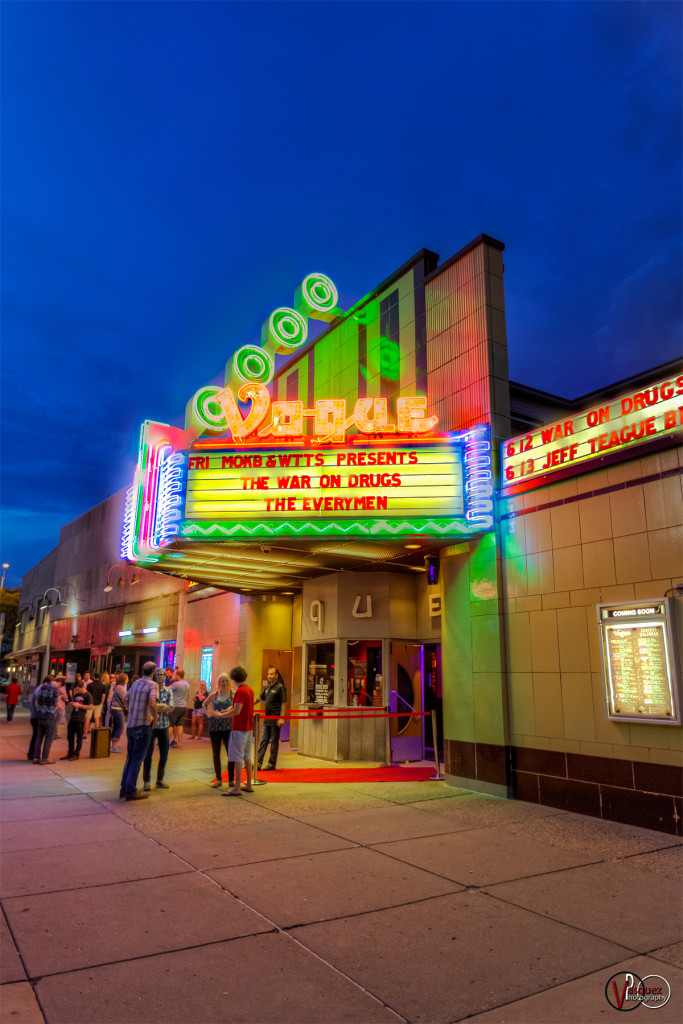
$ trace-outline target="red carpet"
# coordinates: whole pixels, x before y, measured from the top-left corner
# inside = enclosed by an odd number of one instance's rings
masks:
[[[427,780],[434,772],[434,767],[406,767],[394,766],[383,768],[345,768],[340,766],[323,769],[316,768],[306,769],[278,769],[258,774],[260,778],[269,783],[352,783],[375,782],[410,782]],[[227,770],[223,775],[223,781],[228,782]]]

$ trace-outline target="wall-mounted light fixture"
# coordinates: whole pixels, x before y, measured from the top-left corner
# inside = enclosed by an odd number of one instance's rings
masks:
[[[132,568],[122,563],[117,563],[108,570],[107,582],[103,592],[111,592],[114,588],[112,581],[112,573],[115,569],[119,569],[118,578],[116,581],[116,586],[121,587],[127,584],[132,585],[138,584],[139,580]]]

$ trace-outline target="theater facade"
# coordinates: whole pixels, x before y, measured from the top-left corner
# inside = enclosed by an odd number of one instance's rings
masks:
[[[177,610],[173,655],[196,684],[241,661],[257,687],[270,663],[281,669],[292,707],[303,714],[291,727],[290,742],[302,754],[336,761],[385,759],[401,761],[419,760],[441,749],[448,783],[680,834],[683,818],[680,695],[683,508],[683,365],[666,364],[572,401],[509,381],[501,242],[483,234],[446,261],[422,249],[350,309],[340,309],[336,285],[321,272],[292,283],[291,305],[278,305],[263,324],[261,338],[231,356],[220,379],[189,396],[183,427],[145,421],[134,482],[118,501],[123,516],[118,561],[157,581],[168,578]],[[437,711],[437,737],[425,711]]]

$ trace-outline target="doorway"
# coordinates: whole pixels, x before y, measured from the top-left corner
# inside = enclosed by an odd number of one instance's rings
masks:
[[[267,681],[267,673],[270,666],[274,666],[279,673],[287,691],[287,711],[292,708],[293,691],[292,682],[292,669],[293,653],[291,649],[287,650],[263,649],[262,656],[261,689],[255,692],[256,697],[261,692]],[[290,721],[286,720],[281,728],[280,739],[284,742],[290,740]]]
[[[422,711],[423,707],[423,670],[422,665],[423,645],[396,641],[391,641],[391,671],[390,710],[397,716],[390,719],[391,754],[392,760],[397,762],[422,760],[424,755],[424,740]]]
[[[424,644],[423,705],[425,711],[430,712],[434,710],[436,714],[437,730],[436,743],[439,754],[440,763],[443,764],[443,709],[441,659],[441,643],[436,643]],[[424,721],[424,758],[434,759],[434,740],[431,713]]]
[[[443,709],[441,667],[441,643],[419,644],[391,641],[391,677],[390,710],[397,715],[390,720],[391,751],[392,761],[415,761],[434,758],[434,738],[431,712],[436,711],[437,734],[436,740],[440,760],[443,764]]]

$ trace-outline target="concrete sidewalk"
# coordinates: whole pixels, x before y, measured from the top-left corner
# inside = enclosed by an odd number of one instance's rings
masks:
[[[682,1019],[681,839],[520,802],[508,802],[435,783],[268,784],[244,798],[224,799],[209,785],[214,775],[208,741],[190,742],[169,754],[168,791],[154,790],[146,802],[126,803],[117,799],[124,754],[90,761],[86,740],[81,760],[37,767],[25,760],[30,731],[25,710],[13,724],[0,723],[0,810],[1,818],[0,1021],[18,1024],[123,1024],[239,1022],[246,1024],[370,1024],[374,1022],[594,1022],[620,1018],[604,994],[608,980],[620,971],[666,979],[673,995],[654,1013],[638,1005],[635,1019],[662,1024]],[[62,739],[53,745],[53,757],[66,753]],[[290,753],[284,759],[300,767],[303,760]]]

